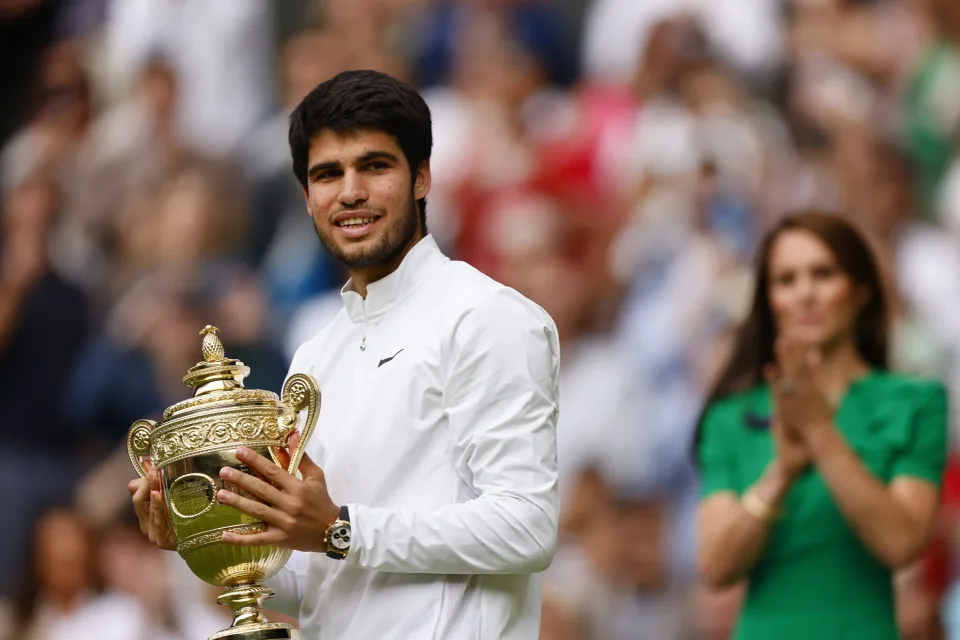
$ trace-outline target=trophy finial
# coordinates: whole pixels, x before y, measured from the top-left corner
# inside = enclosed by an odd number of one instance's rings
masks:
[[[203,395],[212,391],[218,391],[243,388],[243,380],[250,372],[249,368],[240,361],[226,357],[224,346],[217,335],[219,328],[208,325],[198,333],[203,336],[202,345],[203,360],[189,370],[183,379],[184,383],[195,389],[194,396]]]
[[[225,361],[225,350],[218,336],[216,335],[219,329],[208,324],[204,329],[200,331],[200,335],[204,336],[202,343],[202,352],[204,361],[209,363]]]

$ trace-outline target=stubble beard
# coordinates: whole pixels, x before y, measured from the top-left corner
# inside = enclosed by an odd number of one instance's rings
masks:
[[[389,223],[389,227],[384,230],[372,247],[361,250],[346,251],[328,234],[314,221],[315,230],[322,244],[331,255],[349,269],[360,269],[378,266],[392,261],[410,245],[419,230],[419,211],[412,191],[402,214]]]

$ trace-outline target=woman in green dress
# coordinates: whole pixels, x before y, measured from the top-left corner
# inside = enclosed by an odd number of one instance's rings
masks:
[[[702,482],[699,522],[699,564],[706,584],[717,589],[747,579],[749,589],[735,630],[735,640],[893,640],[898,638],[891,573],[917,559],[933,533],[939,502],[939,486],[947,451],[947,398],[941,383],[891,373],[887,368],[887,327],[885,297],[876,263],[862,237],[841,217],[809,212],[787,217],[770,232],[761,247],[753,306],[699,424],[696,451]]]

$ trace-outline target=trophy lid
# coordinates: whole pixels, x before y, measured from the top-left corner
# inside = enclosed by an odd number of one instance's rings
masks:
[[[227,358],[222,343],[217,335],[219,328],[208,325],[199,333],[203,336],[202,347],[203,360],[190,369],[183,378],[184,383],[195,388],[194,396],[199,396],[208,392],[243,388],[243,379],[249,375],[250,369],[239,360]]]
[[[202,347],[203,360],[190,368],[182,381],[195,389],[193,397],[168,407],[163,414],[165,419],[186,410],[226,401],[238,404],[249,402],[275,402],[279,399],[277,394],[269,391],[244,388],[243,380],[249,375],[251,369],[240,360],[227,358],[222,342],[217,335],[219,329],[208,324],[199,334],[203,336]]]

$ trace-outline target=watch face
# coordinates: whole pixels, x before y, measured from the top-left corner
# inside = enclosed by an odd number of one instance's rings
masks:
[[[329,537],[331,546],[336,549],[342,551],[348,550],[350,546],[350,542],[351,530],[349,525],[340,525],[333,529]]]

